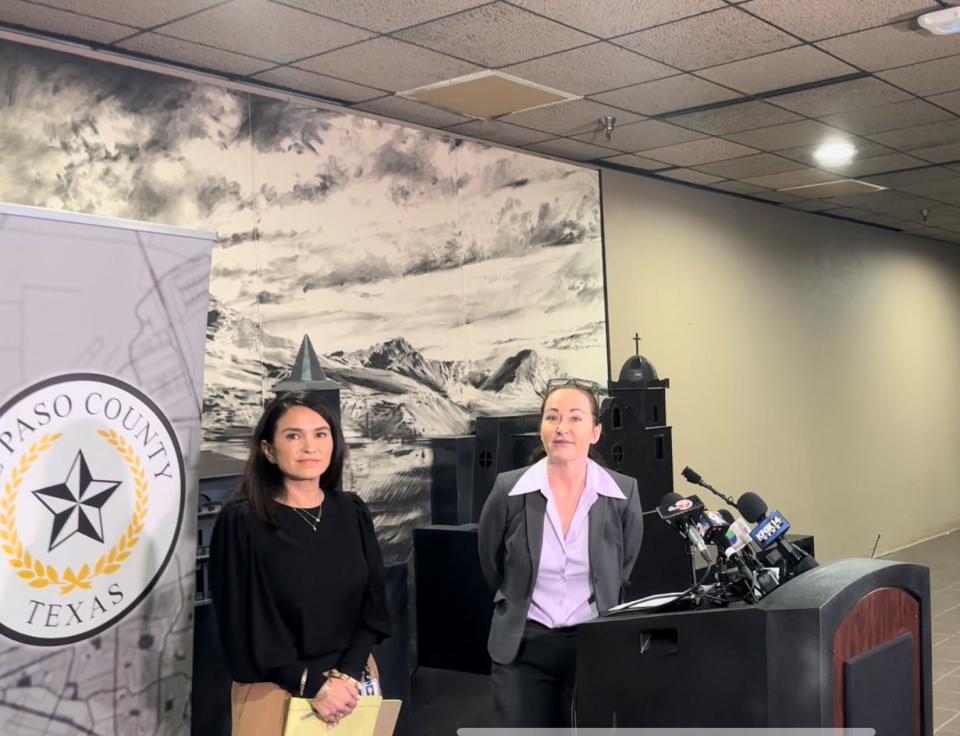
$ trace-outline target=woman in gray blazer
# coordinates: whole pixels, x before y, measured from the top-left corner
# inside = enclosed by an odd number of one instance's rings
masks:
[[[487,648],[493,661],[492,677],[497,725],[509,727],[561,727],[571,724],[575,676],[575,626],[602,613],[621,601],[621,594],[641,547],[642,519],[636,479],[607,470],[588,457],[601,434],[596,384],[572,379],[556,379],[549,382],[541,410],[541,437],[545,457],[531,466],[499,475],[482,511],[479,524],[480,561],[484,576],[494,593],[494,611]]]

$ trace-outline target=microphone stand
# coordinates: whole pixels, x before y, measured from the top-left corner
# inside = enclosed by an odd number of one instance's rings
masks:
[[[702,477],[694,471],[687,465],[681,473],[684,478],[691,483],[703,487],[723,500],[729,505],[736,508],[736,503],[733,498],[719,491],[704,481]]]

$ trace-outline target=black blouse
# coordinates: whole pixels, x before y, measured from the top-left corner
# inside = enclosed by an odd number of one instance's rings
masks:
[[[219,513],[210,546],[210,582],[222,645],[233,680],[243,683],[270,681],[297,695],[304,667],[309,671],[304,694],[311,698],[325,681],[324,672],[334,668],[359,679],[372,646],[390,634],[390,622],[385,600],[384,569],[369,510],[357,494],[327,490],[316,532],[292,508],[278,504],[278,531],[256,518],[246,502],[229,504]],[[314,516],[319,509],[308,509]]]

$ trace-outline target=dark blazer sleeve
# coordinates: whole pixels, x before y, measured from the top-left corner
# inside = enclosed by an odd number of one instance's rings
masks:
[[[480,563],[484,578],[491,590],[495,591],[501,587],[503,576],[504,542],[507,518],[507,494],[512,486],[501,474],[496,480],[493,487],[484,504],[480,517],[478,528],[478,539]]]
[[[338,669],[358,680],[365,666],[372,647],[390,635],[391,631],[390,617],[386,601],[384,566],[371,515],[367,506],[356,494],[350,494],[358,519],[363,550],[368,569],[368,583],[355,633],[340,661]]]
[[[622,580],[626,581],[630,576],[640,551],[643,537],[643,527],[642,510],[639,497],[638,486],[636,479],[631,479],[632,483],[626,494],[627,500],[621,518],[623,533],[622,537],[624,546],[623,555],[623,561]]]

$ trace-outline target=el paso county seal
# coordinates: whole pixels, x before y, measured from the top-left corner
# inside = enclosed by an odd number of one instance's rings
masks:
[[[152,590],[174,552],[182,520],[185,494],[183,459],[174,430],[156,404],[137,388],[110,376],[86,373],[55,376],[27,388],[0,407],[0,601],[0,635],[28,644],[43,646],[63,645],[92,637],[121,620]]]

